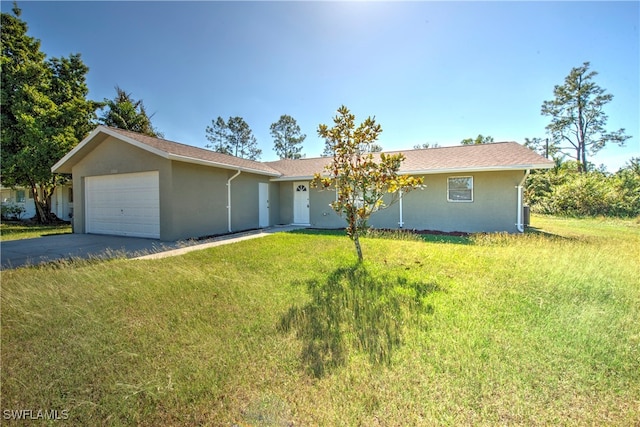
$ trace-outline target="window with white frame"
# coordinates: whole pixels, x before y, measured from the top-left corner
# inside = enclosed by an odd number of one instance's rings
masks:
[[[25,191],[23,190],[16,190],[16,202],[19,203],[25,203]]]
[[[449,177],[447,187],[447,200],[450,202],[473,202],[473,176],[458,176],[456,177]]]

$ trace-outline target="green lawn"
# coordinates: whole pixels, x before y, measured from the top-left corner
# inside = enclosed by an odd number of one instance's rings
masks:
[[[33,238],[55,234],[64,234],[72,232],[71,225],[66,224],[56,225],[41,225],[37,224],[15,223],[8,222],[10,223],[0,223],[0,240],[4,241]]]
[[[242,426],[381,425],[639,425],[640,415],[640,223],[636,220],[563,219],[533,216],[533,230],[525,235],[486,235],[463,238],[398,239],[384,236],[362,239],[366,263],[358,267],[352,243],[337,232],[300,232],[284,233],[159,260],[89,261],[3,271],[1,299],[2,409],[68,410],[69,425],[238,425]]]

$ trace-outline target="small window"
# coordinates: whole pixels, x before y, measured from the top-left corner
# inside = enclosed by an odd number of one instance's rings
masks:
[[[69,188],[68,191],[68,199],[69,203],[73,203],[73,188]]]
[[[19,203],[25,203],[25,191],[23,190],[16,190],[16,202]]]
[[[473,202],[473,177],[468,176],[466,177],[449,177],[448,180],[447,197],[450,202]]]

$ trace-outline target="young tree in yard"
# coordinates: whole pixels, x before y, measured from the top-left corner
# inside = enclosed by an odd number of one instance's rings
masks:
[[[325,174],[315,174],[311,187],[323,189],[336,188],[337,198],[330,206],[347,221],[347,233],[354,243],[359,261],[363,262],[363,256],[359,236],[368,229],[367,221],[373,213],[390,205],[397,201],[400,195],[422,186],[423,178],[397,174],[405,158],[403,154],[388,155],[381,153],[375,157],[371,150],[383,128],[370,117],[356,127],[355,117],[346,106],[341,106],[333,120],[335,125],[330,129],[324,124],[319,125],[318,134],[333,146],[333,161],[325,167]],[[386,204],[383,198],[388,193],[392,198]]]
[[[51,167],[81,140],[85,137],[93,126],[100,103],[85,99],[88,93],[85,77],[88,71],[79,54],[71,55],[67,58],[53,58],[45,61],[46,56],[40,49],[40,41],[27,35],[27,24],[20,19],[20,9],[14,6],[13,15],[2,12],[0,25],[2,47],[1,64],[1,143],[2,153],[1,176],[3,185],[28,187],[33,194],[38,222],[46,223],[51,220],[50,200],[57,183],[65,178],[52,175]]]
[[[594,155],[609,143],[615,143],[622,146],[630,136],[625,135],[625,128],[612,132],[607,132],[605,128],[608,118],[602,108],[613,99],[613,95],[607,93],[592,80],[598,73],[589,70],[590,62],[584,62],[582,66],[573,68],[566,78],[563,85],[555,85],[554,90],[554,99],[543,102],[540,114],[551,117],[551,121],[546,127],[552,138],[554,148],[577,161],[580,172],[587,172],[587,153]]]
[[[116,94],[115,99],[105,99],[105,105],[109,108],[103,114],[100,120],[103,124],[109,126],[140,133],[155,137],[162,137],[163,135],[151,125],[151,117],[147,115],[145,107],[142,100],[136,100],[132,98],[132,94],[125,91],[118,86],[115,86]]]
[[[302,157],[300,153],[302,149],[302,144],[307,135],[301,133],[301,129],[294,118],[288,115],[281,115],[278,121],[271,124],[270,129],[271,134],[274,139],[274,150],[281,159],[298,159]]]
[[[242,117],[230,117],[227,122],[228,136],[228,143],[232,150],[231,154],[237,157],[253,160],[258,160],[261,154],[262,150],[257,147],[257,142],[249,126]]]
[[[463,145],[469,145],[482,144],[494,142],[494,141],[493,137],[489,136],[484,136],[480,134],[474,139],[475,138],[467,138],[462,140],[461,143]]]
[[[207,126],[206,131],[206,138],[212,143],[206,145],[207,148],[211,148],[212,150],[223,154],[232,155],[233,148],[230,144],[229,137],[229,131],[225,120],[220,116],[214,121],[213,119],[211,126]]]

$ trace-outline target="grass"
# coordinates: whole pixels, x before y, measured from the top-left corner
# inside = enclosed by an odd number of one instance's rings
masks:
[[[71,225],[66,224],[60,225],[45,225],[21,223],[4,222],[0,224],[0,240],[3,241],[34,238],[54,234],[64,234],[72,232]]]
[[[1,316],[2,348],[2,409],[67,410],[71,425],[445,425],[637,425],[640,421],[640,229],[638,221],[584,220],[533,216],[534,229],[524,235],[481,235],[444,241],[375,236],[363,239],[365,265],[356,266],[353,245],[342,233],[313,231],[280,234],[155,261],[123,260],[61,263],[2,272]]]

